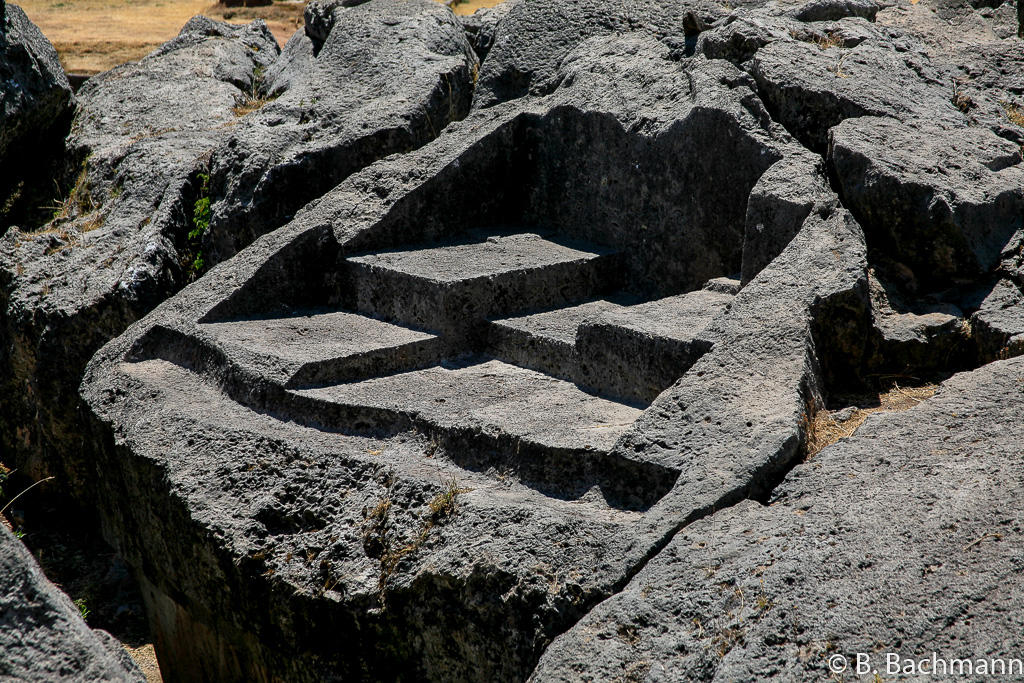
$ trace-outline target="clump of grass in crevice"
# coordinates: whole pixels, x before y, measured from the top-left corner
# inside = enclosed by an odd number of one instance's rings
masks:
[[[379,561],[381,570],[378,579],[378,598],[382,608],[386,602],[386,589],[391,578],[401,562],[424,547],[434,529],[450,520],[458,512],[458,496],[472,489],[460,488],[454,476],[443,484],[442,490],[428,502],[426,511],[421,515],[419,527],[409,542],[397,539],[390,520],[392,508],[390,493],[382,497],[373,508],[364,510],[363,543],[367,555]]]
[[[952,104],[960,111],[966,115],[976,105],[972,98],[963,91],[962,86],[962,82],[957,79],[952,79],[952,86],[953,90],[951,100]]]
[[[820,33],[812,31],[799,31],[791,28],[790,36],[796,40],[814,45],[823,51],[833,48],[845,46],[843,39],[838,32],[832,31],[827,31]]]
[[[235,96],[235,105],[232,110],[236,117],[242,117],[260,109],[272,100],[276,99],[277,95],[267,95],[262,91],[265,84],[265,71],[263,67],[258,66],[254,68],[249,89]]]
[[[806,452],[809,460],[828,446],[844,438],[851,437],[870,415],[877,413],[907,410],[914,407],[934,394],[938,386],[930,383],[919,387],[904,387],[894,384],[890,390],[879,393],[877,399],[877,405],[863,407],[857,406],[837,411],[830,411],[814,406],[810,407],[804,417],[806,434]]]

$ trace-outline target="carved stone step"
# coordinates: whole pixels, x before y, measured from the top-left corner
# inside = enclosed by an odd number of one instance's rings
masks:
[[[646,510],[671,489],[679,472],[611,453],[613,445],[643,411],[632,406],[587,394],[571,383],[496,360],[472,356],[454,364],[334,386],[288,392],[295,398],[296,414],[303,414],[323,428],[347,429],[355,425],[364,430],[400,431],[414,428],[428,434],[459,467],[501,475],[511,474],[527,485],[559,498],[577,499],[587,495],[600,495],[611,507]]]
[[[432,247],[354,256],[347,259],[350,306],[356,310],[417,327],[449,333],[471,344],[478,341],[488,317],[548,308],[585,299],[617,288],[621,280],[617,273],[618,258],[613,252],[584,243],[547,239],[535,234],[514,234],[495,236]]]

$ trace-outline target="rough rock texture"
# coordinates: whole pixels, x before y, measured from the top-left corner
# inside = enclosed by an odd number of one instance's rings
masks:
[[[1017,639],[1016,530],[1021,367],[1004,359],[1020,353],[1024,244],[1021,199],[1016,38],[1004,36],[1007,7],[951,0],[713,4],[517,0],[494,19],[467,20],[465,32],[488,45],[473,112],[415,151],[384,158],[358,171],[139,321],[93,356],[80,389],[90,415],[80,480],[90,482],[109,535],[132,565],[142,586],[166,680],[821,680],[830,655],[885,647],[915,655],[935,643],[958,655],[1012,655]],[[350,20],[370,10],[330,1],[309,6],[306,27],[263,75],[267,88],[295,94]],[[860,422],[860,398],[890,389],[918,408]],[[460,27],[443,8],[424,8],[443,28]],[[946,381],[935,396],[906,384]],[[461,36],[462,51],[439,60],[473,64]]]
[[[643,680],[817,681],[831,678],[830,657],[845,655],[853,675],[857,652],[870,656],[870,671],[889,677],[903,671],[907,659],[926,660],[924,678],[930,674],[932,651],[940,658],[968,658],[975,670],[978,659],[1018,659],[1019,611],[1024,600],[1018,575],[1022,543],[1019,447],[1024,436],[1017,413],[1024,398],[1024,363],[1017,359],[959,375],[942,385],[935,397],[908,411],[872,416],[856,435],[833,446],[796,468],[773,494],[769,507],[750,501],[715,514],[686,528],[617,595],[605,602],[546,650],[532,681]],[[899,668],[887,670],[889,652],[898,656]]]
[[[210,161],[212,212],[210,228],[205,241],[206,256],[213,264],[230,257],[257,237],[288,221],[299,208],[328,191],[351,173],[389,154],[409,151],[433,139],[450,122],[466,116],[478,62],[460,24],[449,9],[432,0],[375,0],[349,9],[344,3],[315,3],[306,9],[306,25],[291,38],[280,60],[265,73],[259,72],[253,87],[256,98],[276,97],[235,126],[214,152]]]
[[[70,86],[53,47],[34,24],[30,22],[22,9],[16,5],[0,4],[0,162],[9,163],[8,155],[14,151],[25,151],[29,145],[40,144],[53,125],[70,110],[73,100]]]
[[[82,619],[77,608],[70,599],[46,578],[36,561],[25,547],[4,525],[0,524],[0,678],[6,681],[34,682],[69,681],[101,681],[142,683],[145,678],[123,647],[105,631],[90,629]]]
[[[252,85],[254,68],[269,65],[278,48],[261,20],[247,26],[232,26],[199,17],[190,21],[177,37],[137,63],[129,63],[91,79],[78,95],[79,107],[67,145],[66,157],[76,179],[56,218],[35,230],[10,230],[0,241],[0,382],[0,421],[5,463],[37,478],[55,474],[57,487],[87,492],[81,475],[82,416],[77,391],[78,378],[93,352],[186,283],[196,252],[187,235],[193,227],[194,203],[201,193],[200,162],[233,123],[236,97]]]
[[[912,126],[888,119],[861,117],[843,122],[832,130],[827,159],[837,179],[844,203],[860,220],[874,247],[907,266],[922,286],[933,289],[938,285],[948,286],[950,279],[978,277],[994,269],[1007,242],[1021,229],[1024,218],[1024,175],[1019,146],[980,127],[946,130],[924,121]]]
[[[815,205],[795,238],[782,254],[700,330],[702,358],[649,408],[585,394],[564,379],[493,358],[490,335],[472,333],[499,309],[514,311],[515,301],[490,297],[486,306],[464,308],[464,325],[421,318],[406,285],[381,288],[373,300],[358,296],[367,265],[410,276],[431,261],[449,265],[421,290],[490,288],[480,271],[501,268],[512,289],[542,277],[555,254],[502,246],[503,235],[548,230],[561,240],[583,240],[619,254],[621,283],[644,301],[681,293],[740,270],[748,195],[766,168],[804,154],[758,105],[750,80],[726,62],[672,62],[667,48],[646,34],[591,40],[565,61],[551,97],[484,110],[453,126],[424,150],[373,165],[167,303],[96,357],[82,389],[96,415],[107,522],[141,576],[158,632],[158,649],[170,680],[281,677],[297,681],[338,677],[524,680],[549,641],[625,582],[678,526],[763,487],[799,454],[807,401],[822,401],[835,364],[856,353],[869,325],[863,235],[832,195]],[[341,303],[352,316],[387,315],[392,328],[360,351],[361,322],[332,326],[338,356],[329,360],[301,352],[291,340],[319,335]],[[593,297],[592,289],[530,289],[529,307],[541,314]],[[711,140],[717,153],[693,157],[685,152]],[[710,387],[686,414],[693,387]],[[476,192],[450,194],[472,178]],[[469,253],[492,254],[486,259],[458,260]],[[731,416],[708,426],[707,415]],[[259,337],[260,321],[274,333]]]
[[[495,40],[498,27],[519,0],[504,0],[499,4],[490,8],[480,8],[472,15],[464,15],[459,17],[474,49],[481,63],[485,60]]]
[[[0,166],[5,170],[0,177],[0,236],[14,222],[22,220],[29,204],[40,199],[38,185],[45,182],[47,192],[53,176],[45,177],[53,157],[59,154],[59,140],[65,132],[73,109],[72,91],[54,48],[34,24],[30,22],[20,7],[0,1]]]
[[[1010,280],[1004,278],[999,280],[972,317],[975,334],[982,357],[988,361],[1024,354],[1024,296],[1018,284]]]
[[[588,38],[641,30],[655,34],[674,50],[685,51],[688,39],[695,40],[700,30],[729,13],[725,6],[714,2],[665,0],[650,2],[617,2],[613,0],[573,0],[569,2],[553,3],[542,0],[517,0],[497,26],[492,43],[482,66],[473,101],[474,108],[482,108],[530,94],[546,94],[555,87],[558,67],[569,52]]]
[[[887,116],[900,120],[921,119],[932,125],[948,128],[966,127],[966,118],[952,103],[946,86],[922,49],[913,40],[903,36],[890,37],[879,34],[851,46],[822,48],[812,42],[791,39],[775,41],[758,50],[750,67],[763,98],[775,118],[812,150],[823,153],[827,144],[829,129],[850,117]]]

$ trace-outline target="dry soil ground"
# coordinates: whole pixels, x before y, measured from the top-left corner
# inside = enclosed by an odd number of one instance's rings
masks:
[[[210,0],[15,0],[55,46],[67,71],[71,73],[94,74],[127,61],[137,60],[175,35],[191,16],[201,14],[235,23],[246,23],[257,17],[263,18],[282,46],[302,22],[303,0],[278,0],[268,7],[242,8],[228,8],[220,4],[210,4]],[[477,8],[494,6],[499,0],[471,0],[454,5],[457,14],[472,14]]]

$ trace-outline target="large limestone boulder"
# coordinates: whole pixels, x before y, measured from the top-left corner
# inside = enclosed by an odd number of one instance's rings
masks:
[[[177,37],[137,63],[126,64],[90,79],[79,94],[79,108],[66,145],[65,159],[75,180],[53,219],[44,225],[10,229],[0,242],[0,432],[8,465],[34,477],[57,476],[55,484],[67,490],[88,491],[81,476],[81,416],[76,388],[83,369],[93,352],[186,283],[198,269],[198,241],[188,235],[196,229],[196,204],[204,197],[203,160],[238,119],[232,108],[252,84],[254,72],[271,65],[278,48],[261,20],[247,26],[233,26],[199,17],[190,21]]]
[[[516,0],[494,29],[474,95],[473,108],[482,108],[530,94],[539,95],[549,93],[556,85],[554,78],[562,60],[571,50],[588,38],[641,30],[653,33],[681,55],[686,49],[688,40],[695,40],[699,32],[730,13],[723,4],[703,1],[659,0],[652,2],[618,2],[614,0],[577,0],[555,3],[538,0]]]
[[[68,597],[48,580],[31,554],[6,526],[0,523],[0,679],[27,683],[63,681],[101,681],[115,683],[143,683],[145,677],[120,643],[104,631],[90,629],[82,619],[77,608]]]
[[[448,123],[463,118],[468,110],[478,61],[459,22],[448,8],[432,0],[375,0],[355,7],[344,7],[345,3],[311,3],[306,12],[307,24],[292,37],[280,58],[254,86],[258,98],[272,98],[260,110],[242,120],[217,147],[210,160],[212,215],[205,251],[211,264],[228,258],[261,235],[287,222],[299,209],[369,163],[393,153],[407,152],[433,140]]]
[[[1021,229],[1024,218],[1024,170],[1019,146],[981,127],[943,129],[926,120],[908,125],[891,119],[866,116],[845,121],[831,130],[828,159],[846,206],[859,217],[867,233],[881,251],[908,267],[921,287],[944,289],[956,278],[975,278],[994,271],[1008,242]]]
[[[257,678],[331,679],[523,680],[550,641],[623,583],[686,520],[758,489],[799,455],[808,398],[825,393],[832,367],[855,352],[868,327],[865,246],[857,225],[827,192],[800,221],[804,234],[736,296],[737,283],[702,292],[703,282],[740,271],[749,195],[767,168],[788,163],[775,177],[819,174],[799,186],[822,188],[821,170],[763,110],[749,77],[722,60],[677,63],[653,35],[594,38],[566,56],[551,96],[487,108],[450,127],[431,146],[369,166],[168,302],[94,357],[82,389],[95,417],[104,514],[141,578],[158,633],[158,655],[172,676],[200,680]],[[787,188],[772,183],[762,188],[762,205],[788,202]],[[619,361],[638,368],[637,387],[624,387]],[[780,218],[773,229],[802,233]]]
[[[871,416],[858,432],[794,469],[765,503],[750,501],[710,515],[685,528],[618,595],[603,603],[547,649],[531,681],[642,680],[818,681],[841,676],[932,676],[932,652],[940,662],[936,672],[954,679],[962,666],[966,672],[1020,671],[1018,614],[1024,599],[1017,568],[1022,547],[1019,478],[1022,426],[1016,417],[1024,400],[1024,363],[1019,359],[960,374],[943,384],[934,397],[907,411]]]
[[[16,150],[24,151],[28,144],[40,144],[51,127],[70,110],[73,98],[68,81],[54,48],[36,26],[30,22],[21,7],[0,2],[0,162],[8,162],[8,154]]]
[[[44,199],[53,182],[51,163],[61,150],[60,140],[65,133],[73,108],[73,96],[66,76],[54,48],[18,5],[10,5],[0,0],[0,166],[5,170],[0,176],[0,236],[12,223],[23,219],[27,210],[33,203]]]

